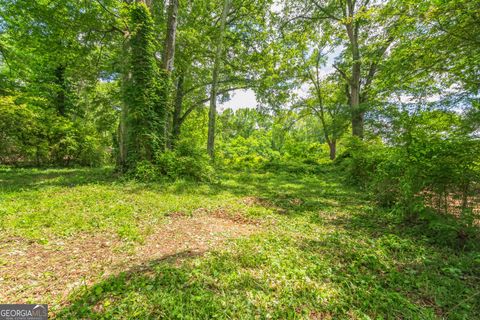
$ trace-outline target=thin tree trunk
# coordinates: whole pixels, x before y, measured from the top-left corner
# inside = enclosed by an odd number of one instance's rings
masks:
[[[212,160],[214,158],[215,130],[216,110],[216,105],[218,85],[218,80],[222,57],[221,57],[223,49],[223,41],[227,17],[230,6],[231,0],[224,0],[223,10],[222,11],[220,29],[219,38],[218,38],[213,70],[211,91],[210,94],[210,102],[209,117],[208,132],[207,151]]]
[[[172,130],[172,110],[170,98],[170,89],[171,75],[174,65],[175,47],[177,23],[179,0],[170,0],[169,3],[168,11],[167,32],[164,45],[164,50],[162,62],[162,67],[165,72],[164,76],[165,78],[163,92],[161,95],[164,100],[160,108],[164,108],[164,113],[163,120],[164,122],[163,131],[164,142],[163,147],[171,148],[171,138],[170,134]]]
[[[119,123],[117,131],[118,151],[117,158],[117,167],[121,172],[125,172],[128,170],[127,163],[127,129],[128,131],[127,123],[128,107],[126,102],[122,99],[121,111],[120,116]],[[124,90],[125,90],[124,86],[131,77],[131,73],[128,67],[128,59],[124,59],[122,66],[122,95],[125,94]],[[125,57],[129,57],[130,44],[130,40],[126,33],[124,35],[125,38],[123,44],[122,53]]]
[[[336,140],[333,140],[328,143],[330,154],[330,160],[335,160],[336,156]]]
[[[121,112],[121,117],[119,122],[118,133],[118,152],[119,150],[118,157],[118,167],[123,171],[125,171],[127,167],[126,158],[127,160],[127,154],[126,137],[127,139],[126,130],[127,130],[126,125],[127,108],[126,104],[123,104]]]
[[[363,112],[360,108],[360,86],[361,66],[360,57],[358,49],[358,44],[356,39],[356,35],[353,35],[353,39],[351,43],[352,47],[353,64],[352,67],[352,82],[350,88],[350,101],[352,117],[352,134],[358,137],[363,138],[363,119],[364,117]]]
[[[181,115],[183,106],[184,88],[183,83],[184,85],[184,77],[183,73],[179,76],[177,84],[175,103],[174,108],[173,119],[173,123],[172,136],[170,146],[172,149],[177,141],[180,134],[181,120]]]
[[[58,86],[55,99],[55,103],[57,110],[58,114],[62,116],[66,116],[66,92],[65,73],[65,69],[66,69],[64,65],[59,65],[55,70],[55,82]]]

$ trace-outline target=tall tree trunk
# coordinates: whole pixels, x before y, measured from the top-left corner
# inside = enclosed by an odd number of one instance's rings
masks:
[[[123,50],[124,58],[122,85],[122,112],[119,130],[119,164],[123,171],[134,169],[140,161],[152,161],[158,149],[158,133],[161,129],[159,125],[160,121],[159,115],[155,109],[155,104],[157,85],[156,79],[158,71],[154,55],[155,51],[155,46],[152,40],[154,32],[153,21],[149,9],[140,1],[131,5],[129,9],[131,32],[127,36]]]
[[[172,136],[170,146],[172,149],[177,141],[180,134],[181,120],[181,116],[183,104],[183,100],[184,92],[183,93],[184,85],[183,87],[184,81],[184,76],[182,72],[179,77],[177,82],[175,102],[173,116],[173,121]]]
[[[66,116],[66,91],[67,91],[65,79],[65,69],[66,69],[64,65],[59,65],[55,70],[55,83],[57,86],[57,91],[55,97],[55,104],[58,114],[62,116]]]
[[[356,32],[353,32],[353,35],[349,38],[351,38],[352,54],[353,59],[351,84],[350,87],[350,101],[352,120],[352,135],[361,138],[363,138],[364,131],[363,126],[363,120],[364,116],[360,104],[360,85],[361,69],[361,65]],[[354,29],[351,26],[350,29]]]
[[[176,35],[179,0],[170,0],[168,10],[167,31],[164,46],[164,50],[162,62],[162,68],[164,72],[161,76],[163,78],[161,82],[163,87],[160,93],[160,109],[161,117],[164,121],[163,128],[163,132],[164,142],[162,147],[171,148],[171,138],[170,133],[172,130],[172,118],[171,97],[170,93],[171,89],[171,75],[174,65]]]
[[[212,79],[212,83],[210,95],[210,102],[209,117],[208,132],[207,151],[212,160],[214,157],[215,131],[216,109],[216,105],[218,85],[218,80],[222,57],[223,45],[223,41],[227,17],[230,6],[231,0],[224,0],[224,3],[221,18],[219,37],[217,43]]]
[[[173,69],[174,63],[175,47],[176,35],[177,23],[178,7],[179,3],[178,0],[170,0],[169,4],[168,13],[167,32],[165,40],[163,58],[162,63],[163,69],[170,73]]]
[[[118,152],[117,167],[124,171],[126,170],[127,166],[127,145],[126,147],[127,139],[126,125],[127,109],[127,105],[124,103],[122,106],[121,114],[118,129],[118,134],[117,138],[118,144]]]
[[[122,52],[124,54],[125,58],[122,65],[122,77],[121,81],[122,87],[122,101],[120,117],[117,132],[118,151],[117,158],[117,169],[123,172],[127,171],[127,126],[128,104],[125,100],[125,84],[130,81],[131,75],[129,64],[129,55],[130,43],[129,38],[125,32],[124,37]]]
[[[358,22],[354,21],[355,5],[353,0],[348,0],[347,3],[348,17],[348,21],[345,25],[351,48],[352,56],[352,74],[350,86],[350,100],[352,123],[352,135],[363,139],[364,131],[364,113],[361,108],[360,103],[360,91],[361,65],[358,38],[358,31],[359,27]]]

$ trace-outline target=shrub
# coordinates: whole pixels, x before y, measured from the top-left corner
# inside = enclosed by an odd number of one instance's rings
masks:
[[[16,104],[14,97],[0,97],[0,161],[5,164],[12,163],[24,162],[35,157],[36,150],[35,146],[39,127],[36,112],[25,105]]]
[[[107,146],[93,126],[86,123],[80,118],[74,121],[58,115],[54,112],[33,105],[17,104],[13,97],[0,97],[0,161],[7,164],[34,165],[55,165],[66,166],[74,164],[86,166],[98,166],[104,164],[108,159]]]
[[[311,160],[306,159],[302,161],[301,160],[289,159],[279,158],[281,159],[276,159],[268,162],[263,165],[262,169],[269,171],[281,171],[291,173],[311,174],[320,173],[321,167],[318,163]]]
[[[146,161],[142,161],[137,163],[135,169],[132,170],[128,173],[135,179],[145,182],[150,182],[158,180],[160,177],[160,171],[158,166],[151,163],[152,162]]]
[[[67,166],[73,164],[84,166],[99,166],[106,163],[109,159],[109,154],[107,151],[107,147],[93,126],[89,125],[78,120],[74,122],[62,117],[55,117],[54,119],[50,119],[51,123],[48,134],[51,142],[50,151],[50,162],[58,165]]]
[[[404,119],[400,130],[390,145],[370,141],[350,140],[345,151],[336,162],[345,174],[348,181],[369,191],[380,206],[392,207],[406,218],[425,219],[432,221],[426,226],[448,233],[450,239],[455,235],[460,239],[471,238],[475,223],[480,220],[475,214],[480,202],[478,194],[480,183],[480,141],[463,129],[457,115],[436,111],[410,115]],[[449,223],[441,224],[452,219],[431,219],[433,213],[454,216],[455,225]]]
[[[344,173],[345,180],[349,184],[358,186],[363,188],[367,188],[373,179],[373,175],[376,170],[378,165],[384,160],[388,149],[379,141],[362,141],[356,137],[352,137],[345,143],[346,149],[344,152],[338,156],[335,162]]]
[[[193,146],[186,141],[181,141],[177,143],[175,150],[168,150],[158,154],[156,158],[156,164],[161,175],[173,179],[185,178],[197,181],[212,181],[214,178],[214,171],[209,158],[205,151],[197,147]]]

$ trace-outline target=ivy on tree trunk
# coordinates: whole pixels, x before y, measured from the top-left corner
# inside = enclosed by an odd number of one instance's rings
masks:
[[[155,40],[153,24],[153,20],[149,10],[144,3],[132,3],[129,8],[130,32],[124,51],[125,62],[122,89],[123,108],[120,129],[120,165],[124,171],[135,168],[140,161],[153,161],[156,153],[161,149],[162,141],[164,141],[165,112],[163,98],[159,93],[163,92],[162,87],[166,85],[163,81],[158,80],[159,71],[155,59]]]

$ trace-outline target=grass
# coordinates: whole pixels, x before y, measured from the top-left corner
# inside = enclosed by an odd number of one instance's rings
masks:
[[[423,319],[475,319],[480,313],[480,249],[477,242],[460,248],[454,239],[447,239],[430,228],[427,220],[404,222],[396,213],[376,208],[364,194],[344,185],[329,170],[317,175],[299,175],[284,173],[224,173],[219,184],[198,184],[187,182],[155,184],[142,184],[115,179],[108,169],[36,170],[1,169],[0,173],[1,187],[0,193],[1,239],[16,236],[43,243],[56,238],[69,237],[82,233],[113,232],[132,242],[141,242],[154,226],[170,213],[179,211],[189,213],[202,208],[223,208],[230,212],[246,215],[265,222],[263,230],[247,238],[237,239],[202,255],[193,256],[186,252],[173,255],[142,268],[131,267],[123,272],[76,291],[69,298],[69,304],[55,311],[57,318],[120,319],[152,319],[161,318],[192,319]]]
[[[225,205],[232,201],[232,195],[222,191],[212,192],[214,186],[200,185],[179,181],[172,184],[150,185],[126,181],[117,181],[111,171],[107,169],[50,169],[46,170],[32,169],[1,169],[0,174],[0,214],[2,218],[0,227],[4,238],[21,237],[44,243],[55,238],[73,236],[79,233],[114,232],[126,240],[141,241],[150,231],[151,226],[157,224],[164,216],[174,212],[190,213],[199,207],[210,209]]]

